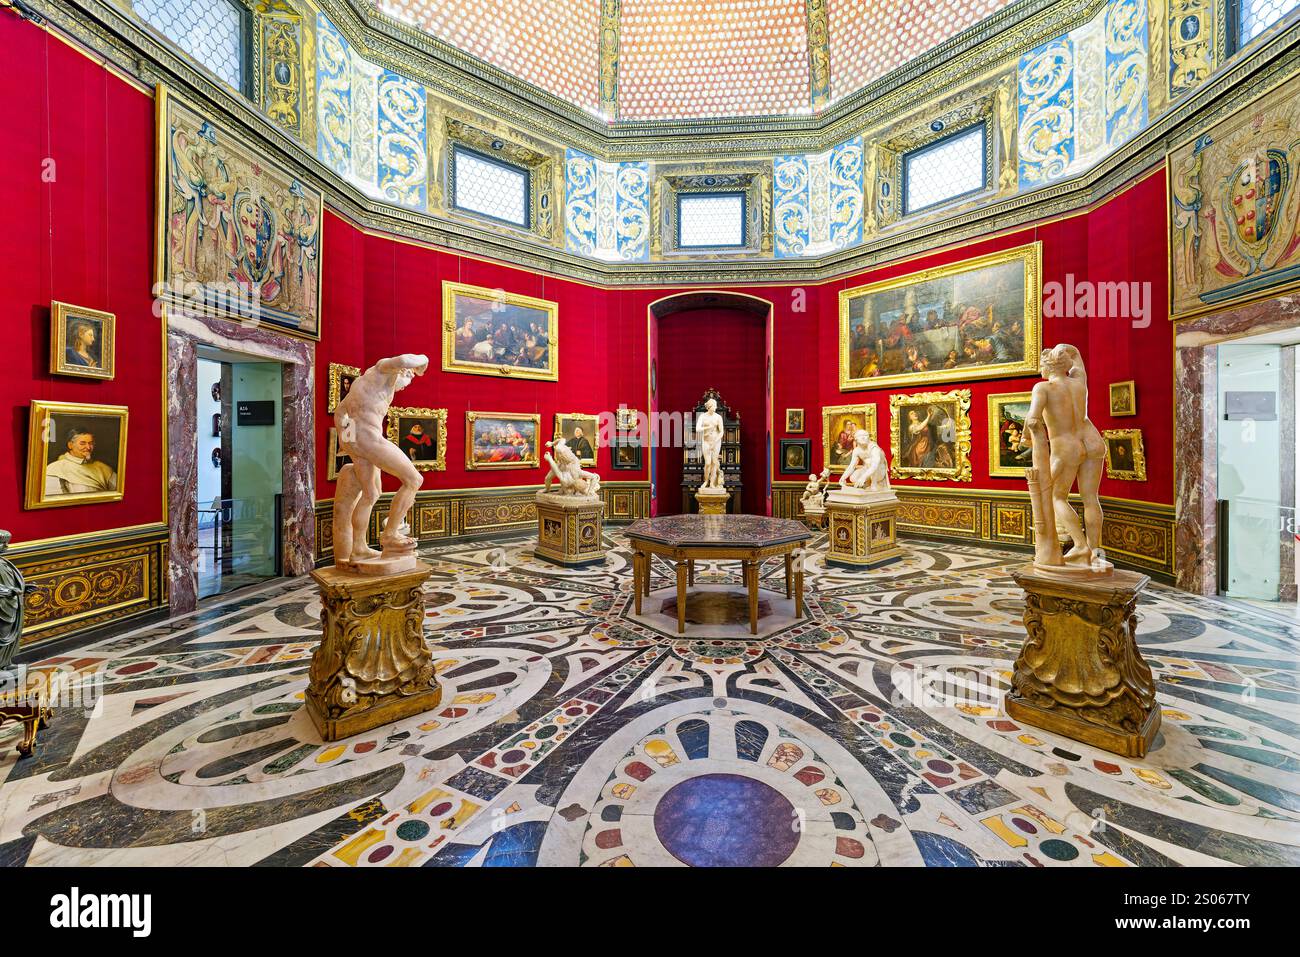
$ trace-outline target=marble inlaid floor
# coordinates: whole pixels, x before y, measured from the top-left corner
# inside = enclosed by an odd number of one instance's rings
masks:
[[[436,569],[428,589],[427,631],[445,693],[439,709],[343,742],[323,745],[300,707],[319,611],[309,579],[279,582],[186,617],[43,661],[101,694],[93,709],[60,711],[30,761],[16,761],[12,726],[0,733],[0,864],[538,865],[902,865],[1111,866],[1190,864],[1300,864],[1300,625],[1152,585],[1141,607],[1141,645],[1159,680],[1164,728],[1148,758],[1130,761],[1009,721],[998,705],[1022,636],[1019,594],[1007,572],[1025,556],[970,546],[911,543],[906,561],[868,574],[829,570],[815,557],[809,570],[809,618],[795,623],[785,602],[779,561],[765,568],[765,616],[758,639],[731,625],[712,626],[719,637],[677,637],[655,613],[669,585],[667,566],[656,567],[656,596],[641,619],[631,619],[629,551],[615,532],[605,566],[571,572],[533,561],[529,536],[503,543],[444,545],[423,550]],[[739,586],[739,567],[700,565],[700,584]]]

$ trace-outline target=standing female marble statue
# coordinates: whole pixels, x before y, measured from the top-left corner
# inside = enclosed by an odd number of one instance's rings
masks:
[[[717,402],[711,398],[705,402],[706,411],[698,419],[695,427],[701,446],[704,465],[703,480],[700,489],[723,489],[725,485],[720,459],[721,446],[725,427],[721,415],[716,412]]]
[[[395,394],[428,369],[428,359],[425,355],[406,354],[380,360],[354,381],[347,395],[341,399],[334,414],[339,437],[339,452],[352,458],[338,473],[333,520],[335,565],[372,574],[385,574],[415,567],[415,540],[403,532],[405,518],[424,479],[405,453],[385,436],[385,420]],[[394,476],[402,483],[393,500],[384,531],[380,534],[381,554],[367,545],[367,532],[371,511],[382,490],[381,471]]]
[[[1032,447],[1032,467],[1027,471],[1035,533],[1035,564],[1044,568],[1099,573],[1111,569],[1099,549],[1103,517],[1098,494],[1105,451],[1103,439],[1087,414],[1087,379],[1079,349],[1069,344],[1059,344],[1041,354],[1040,371],[1045,380],[1034,386],[1026,419],[1026,435],[1021,441],[1021,447]],[[1077,478],[1086,520],[1082,526],[1068,499]],[[1058,523],[1071,537],[1073,546],[1063,557],[1056,529]]]

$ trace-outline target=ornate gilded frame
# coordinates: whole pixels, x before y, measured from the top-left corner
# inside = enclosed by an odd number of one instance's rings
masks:
[[[343,376],[350,375],[355,379],[361,375],[361,370],[357,367],[331,362],[328,369],[327,413],[334,413],[342,397],[341,392],[341,381]]]
[[[659,260],[686,257],[701,261],[722,261],[739,258],[768,257],[773,255],[772,216],[772,168],[769,160],[768,164],[728,162],[669,164],[660,167],[651,192],[651,260]],[[744,193],[746,198],[745,242],[739,247],[691,248],[678,248],[678,196],[693,193]]]
[[[109,380],[115,378],[116,317],[114,313],[77,306],[56,300],[51,302],[50,345],[50,373],[76,377]],[[101,367],[97,369],[87,369],[69,365],[66,360],[67,324],[69,318],[75,319],[84,318],[100,322],[100,347]]]
[[[550,301],[483,287],[448,281],[444,281],[442,289],[442,371],[484,375],[506,376],[510,378],[558,381],[559,342],[558,337],[558,303]],[[455,307],[457,298],[462,296],[507,305],[520,306],[544,311],[547,317],[548,347],[548,367],[544,369],[532,369],[459,359],[455,355],[456,316]]]
[[[554,424],[553,437],[561,435],[561,423],[563,419],[590,419],[594,424],[591,433],[591,441],[593,452],[592,457],[588,458],[578,457],[581,465],[594,467],[598,465],[600,447],[599,432],[600,415],[576,412],[563,413],[557,412],[554,416]]]
[[[401,407],[390,407],[387,414],[386,427],[387,438],[396,445],[400,445],[399,419],[404,416],[435,419],[438,424],[437,432],[438,452],[436,459],[432,461],[411,461],[418,471],[445,471],[447,454],[447,408]]]
[[[891,427],[890,472],[891,478],[938,481],[972,482],[972,469],[970,460],[971,442],[971,423],[969,414],[972,392],[968,389],[958,389],[945,392],[934,391],[907,395],[896,394],[890,396]],[[954,410],[953,418],[956,429],[954,447],[956,455],[954,466],[950,468],[926,468],[905,466],[901,464],[903,449],[901,438],[902,417],[905,409],[939,403],[952,403]]]
[[[338,480],[338,459],[340,455],[338,448],[338,431],[336,427],[330,427],[328,434],[326,469],[326,479],[330,481]]]
[[[841,291],[839,295],[839,388],[844,391],[974,380],[1036,374],[1039,367],[1041,336],[1041,241]],[[1023,359],[1013,362],[995,363],[983,366],[959,366],[952,369],[932,369],[927,371],[854,378],[850,375],[850,310],[852,301],[863,297],[1018,261],[1023,265]]]
[[[785,429],[787,432],[800,434],[805,432],[806,428],[806,422],[804,409],[800,408],[787,408],[785,411]]]
[[[537,468],[540,463],[540,451],[541,435],[540,414],[479,412],[466,411],[466,462],[465,466],[467,470],[483,470],[529,468]],[[495,463],[475,463],[473,457],[474,435],[474,425],[477,419],[491,419],[507,421],[531,421],[534,426],[534,447],[530,458],[517,462]]]
[[[1029,392],[991,394],[987,397],[988,419],[987,423],[988,443],[988,473],[990,477],[1023,478],[1028,467],[1005,467],[999,465],[1001,409],[1003,405],[1016,402],[1029,403],[1031,396]]]
[[[822,408],[823,467],[830,470],[831,474],[839,474],[843,471],[842,467],[833,466],[830,460],[830,449],[833,443],[831,432],[832,420],[835,416],[846,414],[858,414],[868,422],[867,430],[873,441],[878,440],[876,406],[873,402],[849,405],[827,406]]]
[[[24,508],[28,510],[118,501],[124,498],[129,408],[125,406],[100,405],[32,400],[28,426],[28,453]],[[95,492],[64,496],[52,501],[46,499],[44,488],[46,461],[47,437],[52,427],[47,417],[54,414],[78,415],[116,418],[120,423],[118,457],[114,465],[117,478],[116,489],[109,492]]]
[[[1144,449],[1141,429],[1103,430],[1102,435],[1105,445],[1106,474],[1108,478],[1127,481],[1147,481],[1147,476]],[[1129,470],[1117,470],[1112,467],[1111,441],[1117,439],[1127,439],[1131,441],[1133,449],[1133,468]]]
[[[1108,405],[1109,415],[1113,417],[1125,417],[1136,416],[1136,397],[1135,380],[1127,380],[1119,382],[1111,383],[1108,387]],[[1116,411],[1116,391],[1127,389],[1129,400],[1129,411]]]

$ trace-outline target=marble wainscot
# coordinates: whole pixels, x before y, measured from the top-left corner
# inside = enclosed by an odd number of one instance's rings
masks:
[[[536,492],[537,534],[535,557],[561,566],[578,567],[603,562],[606,555],[603,532],[604,503],[599,494],[600,480],[596,473],[582,469],[579,461],[562,436],[556,436],[544,457],[550,468],[542,491]],[[558,482],[558,487],[552,491],[552,482]]]

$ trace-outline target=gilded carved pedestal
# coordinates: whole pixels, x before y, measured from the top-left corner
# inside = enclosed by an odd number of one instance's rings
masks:
[[[702,488],[697,490],[695,494],[698,507],[698,513],[704,515],[717,515],[726,514],[730,493],[725,489]]]
[[[851,568],[872,568],[888,564],[901,558],[904,553],[896,541],[896,518],[899,505],[898,498],[891,493],[859,496],[855,499],[839,498],[843,493],[834,492],[827,498],[825,510],[828,539],[827,564]]]
[[[604,504],[597,496],[579,496],[554,493],[538,492],[536,496],[536,508],[538,524],[538,541],[534,553],[535,557],[557,564],[571,567],[588,565],[604,561],[606,554],[603,538],[603,524]]]
[[[331,567],[311,572],[321,589],[323,637],[311,660],[305,707],[324,740],[333,742],[436,707],[441,699],[429,650],[423,635],[424,604],[420,588],[433,570],[421,562],[411,571],[381,576],[363,575]]]
[[[1137,598],[1150,579],[1136,572],[1117,570],[1102,576],[1062,576],[1028,565],[1011,572],[1014,579],[1024,589],[1026,640],[1014,665],[1013,688],[1005,697],[1005,712],[1014,719],[1128,757],[1144,757],[1159,728],[1160,716],[1152,671],[1140,655],[1135,639]]]

